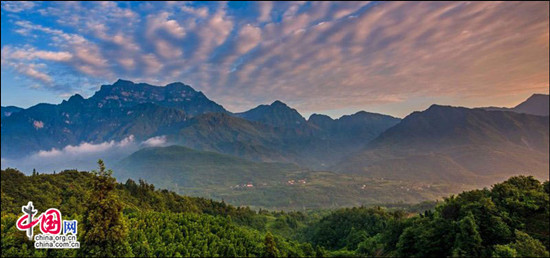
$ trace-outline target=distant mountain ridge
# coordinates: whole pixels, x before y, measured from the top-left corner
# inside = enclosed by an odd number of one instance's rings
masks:
[[[359,138],[366,138],[373,139],[377,136],[382,133],[381,128],[390,128],[399,123],[401,119],[381,114],[360,111],[351,115],[345,115],[337,119],[333,119],[326,115],[312,114],[308,120],[309,123],[323,130],[327,133],[326,137],[349,138],[349,135],[354,135],[354,138],[348,140],[356,140]]]
[[[256,161],[273,162],[287,162],[297,164],[314,169],[325,169],[330,165],[359,149],[386,129],[398,123],[399,119],[380,115],[380,121],[358,120],[357,124],[363,123],[363,126],[352,127],[348,130],[339,131],[316,127],[315,124],[307,122],[301,125],[277,126],[220,113],[211,113],[191,118],[177,134],[169,135],[168,141],[199,150],[214,151]],[[344,120],[355,121],[356,115],[352,115]]]
[[[548,179],[549,161],[548,155],[549,141],[549,118],[545,117],[511,112],[494,112],[478,109],[433,105],[425,111],[412,113],[395,126],[387,130],[371,142],[361,151],[347,158],[332,169],[345,173],[358,173],[394,179],[445,181],[461,183],[489,183],[511,175],[528,172],[535,176]]]
[[[289,107],[281,101],[277,100],[270,105],[260,105],[248,111],[240,113],[236,113],[235,116],[243,118],[252,121],[256,121],[260,122],[277,127],[288,127],[292,128],[297,127],[306,123],[306,121],[296,110]]]
[[[513,112],[529,114],[543,116],[549,116],[550,102],[550,95],[544,94],[534,94],[523,102],[512,108],[496,107],[488,107],[484,108],[485,110],[496,111],[513,111]]]
[[[3,106],[0,108],[1,118],[12,116],[11,115],[20,111],[24,109],[19,107],[13,106],[7,106],[5,107]]]

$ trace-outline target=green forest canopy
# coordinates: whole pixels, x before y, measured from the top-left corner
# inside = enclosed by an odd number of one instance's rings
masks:
[[[521,176],[513,177],[488,189],[469,191],[444,199],[432,208],[416,213],[411,210],[379,207],[358,207],[326,211],[291,212],[255,211],[247,207],[237,207],[202,198],[182,196],[166,190],[160,190],[145,182],[129,180],[124,183],[116,183],[110,172],[100,165],[100,171],[84,172],[69,170],[56,174],[37,174],[27,176],[14,169],[1,170],[1,239],[2,256],[267,256],[483,256],[548,256],[549,244],[549,181],[542,183],[531,177]],[[77,219],[79,223],[78,234],[82,249],[72,250],[35,249],[23,231],[16,229],[15,222],[21,214],[21,206],[32,200],[38,212],[57,207],[66,219]],[[118,230],[98,236],[102,224]],[[97,214],[111,214],[108,218]]]

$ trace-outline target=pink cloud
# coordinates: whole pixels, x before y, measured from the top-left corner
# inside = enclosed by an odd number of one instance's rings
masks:
[[[151,82],[166,83],[179,80],[188,83],[229,109],[241,110],[279,98],[305,112],[323,109],[367,108],[386,103],[411,101],[422,96],[462,98],[466,101],[484,96],[505,96],[548,91],[549,63],[548,2],[310,2],[254,3],[250,10],[257,13],[248,17],[241,17],[224,2],[199,7],[186,3],[177,3],[124,8],[122,4],[56,3],[41,9],[41,14],[56,17],[63,26],[48,27],[21,20],[15,22],[16,28],[24,37],[47,37],[37,39],[53,39],[49,49],[13,44],[2,48],[2,64],[29,78],[45,83],[57,80],[48,65],[54,63],[79,71],[79,75],[98,80],[110,80],[115,77]],[[21,58],[17,59],[4,55],[4,49]]]

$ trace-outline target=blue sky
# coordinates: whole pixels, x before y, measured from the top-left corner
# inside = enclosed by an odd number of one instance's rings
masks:
[[[31,106],[41,102],[58,103],[76,93],[89,97],[103,84],[111,84],[119,78],[159,85],[180,81],[202,91],[210,98],[232,111],[241,111],[279,99],[307,116],[312,113],[324,113],[336,117],[362,110],[384,113],[402,117],[413,111],[425,109],[433,103],[466,106],[514,106],[534,93],[548,93],[549,81],[549,2],[413,2],[180,2],[3,2],[1,8],[1,42],[2,54],[1,105]]]

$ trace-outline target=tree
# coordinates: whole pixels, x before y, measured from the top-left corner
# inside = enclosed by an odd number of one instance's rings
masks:
[[[368,238],[368,234],[363,230],[358,230],[354,227],[352,225],[352,227],[349,234],[348,235],[345,239],[345,241],[347,244],[346,246],[348,250],[353,250],[357,249],[357,246]]]
[[[479,233],[473,214],[469,212],[469,214],[459,221],[459,231],[455,240],[455,245],[453,251],[453,256],[479,256],[481,252],[482,246],[482,239]]]
[[[318,257],[325,257],[327,252],[326,251],[324,248],[324,247],[317,245],[315,249],[315,256]]]
[[[356,252],[360,254],[372,256],[381,256],[384,247],[384,243],[382,241],[382,234],[380,233],[376,235],[368,238],[364,241],[358,245]]]
[[[521,231],[517,230],[515,232],[516,237],[516,241],[509,246],[517,251],[518,256],[523,257],[549,257],[549,253],[546,249],[544,245],[538,240],[533,238],[527,234]]]
[[[264,254],[265,257],[277,257],[279,253],[279,250],[277,249],[275,241],[273,235],[269,232],[268,232],[265,237],[264,243],[265,247]]]
[[[494,249],[492,256],[495,257],[517,257],[517,251],[509,246],[510,245],[496,245],[495,244]]]
[[[83,223],[85,231],[83,238],[84,242],[81,249],[82,255],[90,256],[111,257],[130,256],[132,255],[130,246],[126,239],[128,230],[124,222],[122,211],[122,203],[115,194],[114,191],[116,184],[116,180],[111,176],[112,170],[106,170],[103,161],[99,159],[98,163],[99,167],[99,171],[92,171],[95,176],[93,180],[93,190],[87,205],[87,209]]]
[[[227,253],[225,255],[228,257],[236,257],[237,255],[234,245],[232,243],[230,244],[229,245],[227,249]]]
[[[399,240],[396,246],[398,254],[398,256],[409,256],[416,253],[417,249],[415,245],[417,242],[417,233],[413,227],[407,227],[403,232],[399,238]]]

